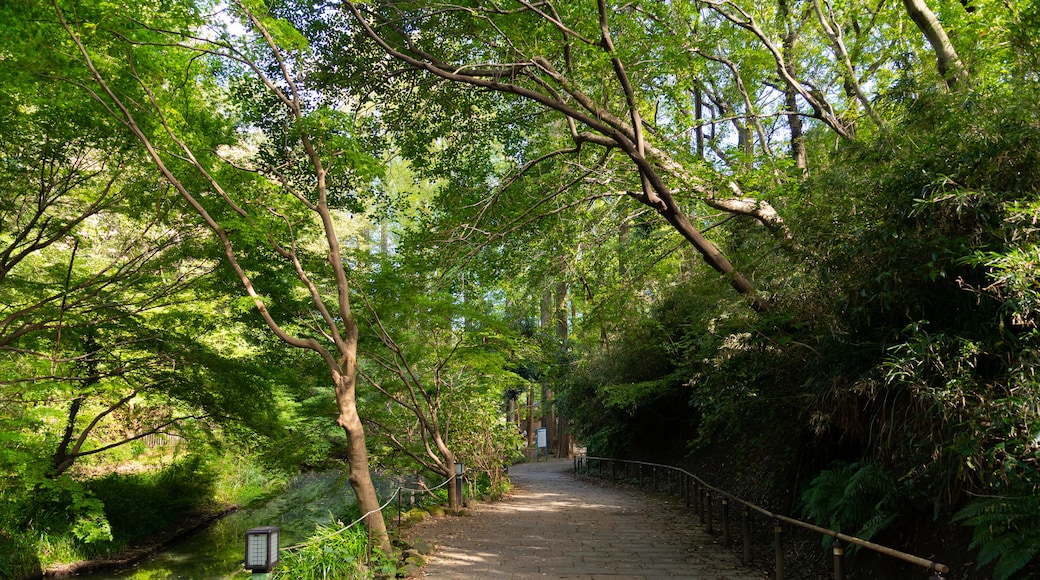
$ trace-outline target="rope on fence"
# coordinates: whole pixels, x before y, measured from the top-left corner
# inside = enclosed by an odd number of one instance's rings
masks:
[[[435,490],[445,486],[454,480],[454,477],[450,477],[443,482],[432,488],[415,489],[411,488],[401,487],[398,488],[398,492],[403,491],[420,492],[424,493],[431,492]]]

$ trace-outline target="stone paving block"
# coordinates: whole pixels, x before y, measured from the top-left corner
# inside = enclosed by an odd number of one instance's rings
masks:
[[[696,516],[680,502],[666,502],[649,496],[585,482],[572,476],[570,460],[522,464],[510,469],[515,490],[502,502],[476,505],[468,518],[451,517],[423,520],[407,530],[411,538],[422,538],[438,547],[418,577],[440,580],[466,579],[520,580],[557,578],[575,580],[632,580],[685,578],[692,580],[760,580],[768,576],[742,567],[735,553],[716,544],[696,523]]]

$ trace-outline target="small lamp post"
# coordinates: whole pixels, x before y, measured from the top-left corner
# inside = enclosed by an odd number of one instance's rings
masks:
[[[279,528],[275,526],[267,526],[250,529],[245,534],[245,550],[244,567],[253,573],[253,579],[266,579],[279,560]]]
[[[462,507],[463,503],[463,490],[462,479],[465,472],[464,464],[461,462],[455,462],[455,477],[457,505],[457,509]]]

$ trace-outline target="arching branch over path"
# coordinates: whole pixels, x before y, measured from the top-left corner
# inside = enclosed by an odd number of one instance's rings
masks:
[[[445,80],[520,97],[564,115],[573,141],[578,148],[589,143],[623,151],[638,172],[640,189],[628,193],[631,197],[654,209],[697,250],[711,267],[728,278],[732,286],[758,311],[768,307],[745,276],[737,270],[723,253],[694,226],[689,215],[676,199],[675,182],[680,191],[713,208],[754,218],[782,236],[789,236],[779,215],[767,202],[746,197],[737,183],[730,181],[722,190],[688,169],[666,151],[649,143],[641,110],[640,96],[614,44],[606,2],[597,3],[597,39],[568,25],[549,3],[521,3],[522,7],[512,12],[494,8],[445,7],[461,18],[470,13],[479,22],[496,17],[531,16],[537,26],[546,26],[563,37],[560,52],[551,59],[535,50],[524,50],[511,43],[503,51],[505,59],[500,62],[486,63],[448,62],[424,49],[408,31],[421,23],[391,20],[387,15],[400,14],[394,6],[363,6],[349,1],[344,4],[368,38],[395,60]],[[575,53],[579,47],[592,52],[589,58],[609,58],[613,75],[606,96],[595,97],[580,86]],[[430,26],[423,34],[437,34]]]

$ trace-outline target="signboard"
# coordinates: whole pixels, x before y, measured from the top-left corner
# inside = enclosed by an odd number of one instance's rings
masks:
[[[543,448],[548,449],[547,433],[547,429],[544,427],[536,429],[537,448],[541,449]]]

